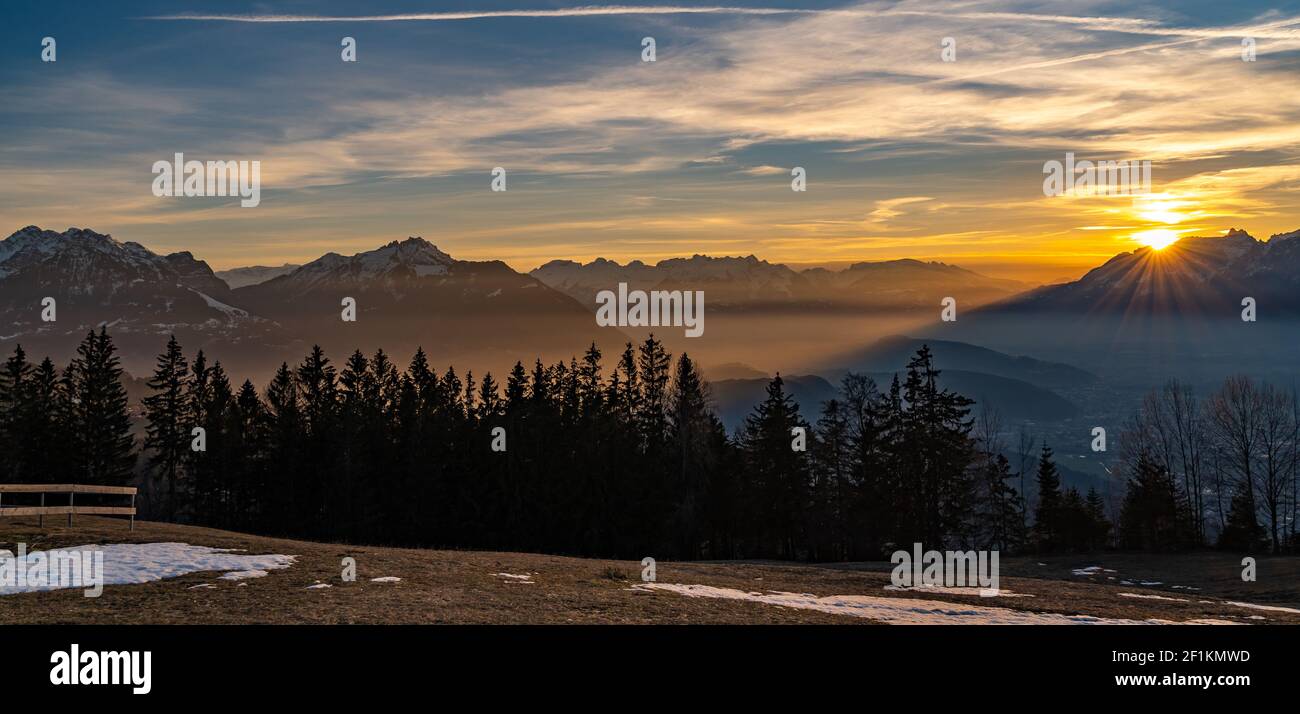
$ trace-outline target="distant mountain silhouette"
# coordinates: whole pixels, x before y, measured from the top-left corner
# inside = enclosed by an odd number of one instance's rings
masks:
[[[938,378],[941,386],[975,400],[977,411],[991,408],[996,410],[1001,418],[1009,422],[1038,421],[1057,421],[1075,416],[1080,412],[1073,403],[1049,390],[1018,379],[964,370],[944,369]],[[711,382],[712,396],[720,417],[729,430],[733,431],[743,426],[745,417],[765,398],[769,377],[719,380]],[[801,415],[811,423],[815,422],[825,401],[839,397],[838,385],[819,375],[782,375],[785,389],[798,403]],[[895,371],[862,372],[874,380],[881,391],[887,391],[895,373],[904,378],[903,369]]]
[[[713,365],[708,365],[703,368],[705,377],[711,381],[726,379],[743,379],[766,378],[768,374],[743,362],[730,362]]]
[[[287,274],[301,266],[297,264],[286,263],[280,266],[251,266],[215,271],[215,275],[224,281],[232,289],[258,284],[279,276]]]
[[[975,400],[977,410],[994,409],[1006,423],[1032,421],[1038,422],[1057,421],[1078,415],[1079,408],[1068,400],[1049,390],[1019,379],[957,369],[944,369],[938,380],[943,387]],[[887,387],[894,373],[868,373],[880,384]]]
[[[719,417],[730,432],[734,432],[743,426],[745,418],[757,404],[764,400],[770,377],[739,379],[723,379],[710,382],[711,396]],[[782,375],[785,391],[792,396],[799,406],[800,414],[810,423],[815,423],[823,402],[838,396],[838,388],[824,378],[816,375]]]
[[[1053,312],[1095,315],[1177,315],[1197,317],[1235,317],[1240,313],[1242,297],[1254,297],[1263,310],[1300,316],[1300,231],[1272,236],[1267,242],[1257,240],[1243,230],[1231,229],[1224,237],[1185,237],[1159,251],[1146,247],[1117,255],[1074,282],[1042,287],[982,309],[983,313]]]
[[[1090,372],[1062,363],[1045,361],[1025,356],[1014,356],[975,345],[951,340],[923,339],[895,335],[880,339],[867,347],[836,359],[834,364],[841,367],[836,373],[849,370],[872,372],[901,370],[923,344],[931,346],[936,367],[945,371],[958,370],[981,373],[1024,381],[1039,386],[1050,388],[1083,386],[1095,382],[1098,378]]]
[[[711,310],[798,310],[887,311],[935,309],[943,297],[957,295],[965,304],[978,305],[1009,296],[1031,287],[1021,282],[992,278],[952,265],[908,259],[857,263],[837,272],[821,268],[797,271],[787,266],[752,257],[715,257],[696,255],[690,258],[674,258],[650,266],[638,260],[623,265],[600,257],[584,265],[570,260],[554,260],[530,272],[534,277],[594,308],[596,293],[626,281],[632,289],[703,290]]]
[[[1221,237],[1186,237],[1159,251],[1145,247],[1117,255],[1074,282],[1042,287],[992,304],[961,312],[954,323],[933,323],[912,333],[920,336],[974,342],[1005,351],[1024,351],[1077,364],[1110,378],[1146,385],[1175,377],[1208,386],[1230,374],[1245,373],[1283,381],[1296,376],[1295,361],[1288,357],[1300,348],[1300,231],[1276,235],[1260,242],[1244,231],[1233,229]],[[1244,298],[1253,298],[1255,321],[1242,320]]]

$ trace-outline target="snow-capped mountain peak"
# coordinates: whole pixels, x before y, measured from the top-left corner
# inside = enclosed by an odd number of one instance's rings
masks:
[[[27,226],[0,242],[0,265],[7,263],[16,256],[23,255],[27,261],[39,260],[54,254],[72,251],[110,255],[121,254],[134,260],[147,260],[153,254],[139,244],[133,243],[123,245],[106,234],[100,234],[92,230],[72,227],[61,233],[32,226]],[[7,274],[11,269],[0,274]]]
[[[384,273],[398,266],[410,266],[415,269],[417,275],[442,274],[446,272],[446,268],[455,262],[449,255],[440,250],[436,246],[420,237],[409,237],[403,241],[393,241],[378,249],[358,254],[355,258],[359,259],[361,265],[369,271]]]
[[[87,330],[107,324],[124,350],[130,352],[133,365],[148,359],[134,350],[155,351],[159,340],[172,333],[193,341],[229,339],[240,340],[266,334],[266,322],[230,302],[232,295],[227,285],[215,276],[208,265],[187,251],[161,255],[136,242],[123,242],[89,229],[72,228],[60,233],[29,225],[0,242],[0,322],[11,326],[0,342],[0,348],[14,339],[30,349],[65,353]],[[40,312],[46,298],[54,298],[58,319],[46,322]]]
[[[346,256],[331,252],[273,280],[298,286],[300,291],[309,290],[319,285],[343,285],[347,284],[366,285],[382,284],[396,280],[446,274],[457,261],[421,237],[410,237],[402,241],[394,241],[376,249]]]
[[[29,226],[16,232],[0,243],[0,277],[7,277],[34,270],[39,266],[57,265],[59,272],[63,273],[73,282],[87,283],[102,274],[135,274],[146,279],[161,279],[160,271],[165,271],[164,259],[138,243],[121,243],[107,234],[101,234],[89,229],[70,228],[62,233]]]

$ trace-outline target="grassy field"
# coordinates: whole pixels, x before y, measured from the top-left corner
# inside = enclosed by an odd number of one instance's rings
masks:
[[[640,586],[640,563],[516,553],[409,549],[320,543],[270,538],[180,525],[138,522],[133,532],[120,520],[82,516],[71,529],[50,518],[43,530],[30,518],[0,519],[0,549],[14,550],[20,541],[32,550],[93,544],[174,542],[297,556],[293,566],[245,581],[220,580],[218,572],[201,572],[144,584],[107,586],[100,598],[84,598],[80,590],[0,595],[0,623],[319,623],[683,624],[690,623],[771,624],[786,623],[873,624],[877,619],[748,600],[698,597]],[[807,594],[806,600],[840,595],[932,601],[969,609],[986,608],[1138,620],[1211,620],[1249,624],[1300,623],[1300,558],[1259,558],[1258,582],[1241,582],[1239,558],[1214,552],[1160,557],[1120,554],[1003,560],[1001,588],[1032,597],[981,598],[976,595],[889,590],[889,564],[794,565],[762,562],[658,563],[657,583],[708,586],[757,595],[778,592]],[[356,558],[357,581],[341,581],[341,559]],[[1245,608],[1234,601],[1295,610]],[[1085,575],[1073,571],[1094,566],[1106,569]],[[401,582],[372,582],[378,577],[399,577]],[[319,582],[333,587],[308,589]]]

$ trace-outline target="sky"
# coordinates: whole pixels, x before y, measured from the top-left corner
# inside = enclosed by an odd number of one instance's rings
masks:
[[[30,224],[58,230],[84,226],[164,252],[187,249],[216,268],[309,261],[328,251],[350,254],[418,234],[460,259],[500,259],[523,271],[553,259],[657,260],[694,254],[748,255],[801,266],[908,257],[941,260],[1010,277],[1041,280],[1070,277],[1140,244],[1244,228],[1260,239],[1300,227],[1300,5],[1274,2],[901,2],[567,3],[536,0],[473,2],[27,2],[6,2],[0,34],[0,236]],[[261,161],[261,204],[244,209],[235,198],[154,196],[152,165],[179,152],[188,159]],[[1071,152],[1081,159],[1151,161],[1151,196],[1044,196],[1044,164]],[[42,38],[56,38],[57,62],[41,62]],[[341,61],[341,38],[356,39],[357,62]],[[507,169],[507,191],[491,191],[492,168]],[[791,191],[792,168],[806,170],[807,191]],[[655,38],[656,62],[641,61],[644,37]],[[1242,61],[1243,37],[1255,42],[1255,62]],[[952,38],[956,61],[943,61],[944,38]]]

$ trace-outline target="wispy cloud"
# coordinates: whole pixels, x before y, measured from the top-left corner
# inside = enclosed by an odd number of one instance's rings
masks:
[[[790,169],[771,165],[762,165],[745,168],[739,172],[751,176],[767,176],[789,174]]]
[[[626,6],[358,15],[201,14],[153,16],[157,20],[236,23],[449,22],[498,18],[655,18],[653,33],[662,40],[657,63],[641,63],[635,33],[627,48],[570,42],[553,53],[543,32],[514,44],[503,26],[461,27],[446,35],[466,44],[439,58],[441,71],[473,78],[464,87],[429,81],[427,40],[415,26],[384,28],[385,44],[364,46],[362,62],[345,66],[289,33],[283,47],[260,45],[255,61],[278,64],[243,81],[157,83],[157,57],[136,77],[44,75],[12,88],[16,100],[0,110],[16,146],[0,154],[0,181],[13,188],[0,202],[0,217],[23,224],[72,213],[138,227],[199,222],[219,251],[234,230],[246,246],[266,242],[246,214],[227,218],[211,205],[158,203],[147,196],[148,165],[174,151],[214,151],[263,161],[265,233],[313,247],[340,235],[413,234],[427,224],[466,241],[469,256],[541,256],[555,246],[582,246],[627,259],[687,245],[698,251],[745,242],[811,260],[820,253],[975,251],[1107,251],[1113,237],[1077,226],[1134,226],[1131,205],[1050,201],[1041,194],[1042,162],[1071,151],[1086,157],[1152,159],[1156,185],[1200,206],[1198,217],[1244,216],[1278,228],[1297,222],[1295,160],[1300,154],[1300,95],[1295,92],[1300,19],[1269,11],[1211,25],[1167,9],[1149,17],[1107,17],[1109,3],[1079,2],[1078,16],[1016,12],[1017,3],[903,1],[887,7],[870,2],[829,8]],[[158,35],[216,37],[237,44],[249,28],[211,26]],[[511,171],[509,200],[487,192],[487,172],[496,165]],[[807,167],[810,191],[798,195],[788,190],[790,166]],[[1258,40],[1259,62],[1239,61],[1242,37]],[[940,39],[957,39],[957,62],[940,61]],[[492,39],[489,58],[469,56],[486,36]],[[266,116],[258,98],[286,99]],[[193,60],[169,50],[167,66]]]
[[[632,15],[670,15],[715,14],[765,16],[816,13],[817,10],[790,8],[762,8],[717,6],[707,7],[671,6],[631,6],[609,5],[605,6],[585,6],[557,9],[535,9],[412,13],[342,16],[269,14],[183,14],[148,16],[139,19],[182,21],[212,21],[258,23],[353,22],[438,22],[504,18],[560,18]]]
[[[876,201],[876,207],[869,216],[871,222],[881,224],[904,214],[900,208],[909,204],[932,201],[933,197],[919,196],[911,196]]]

